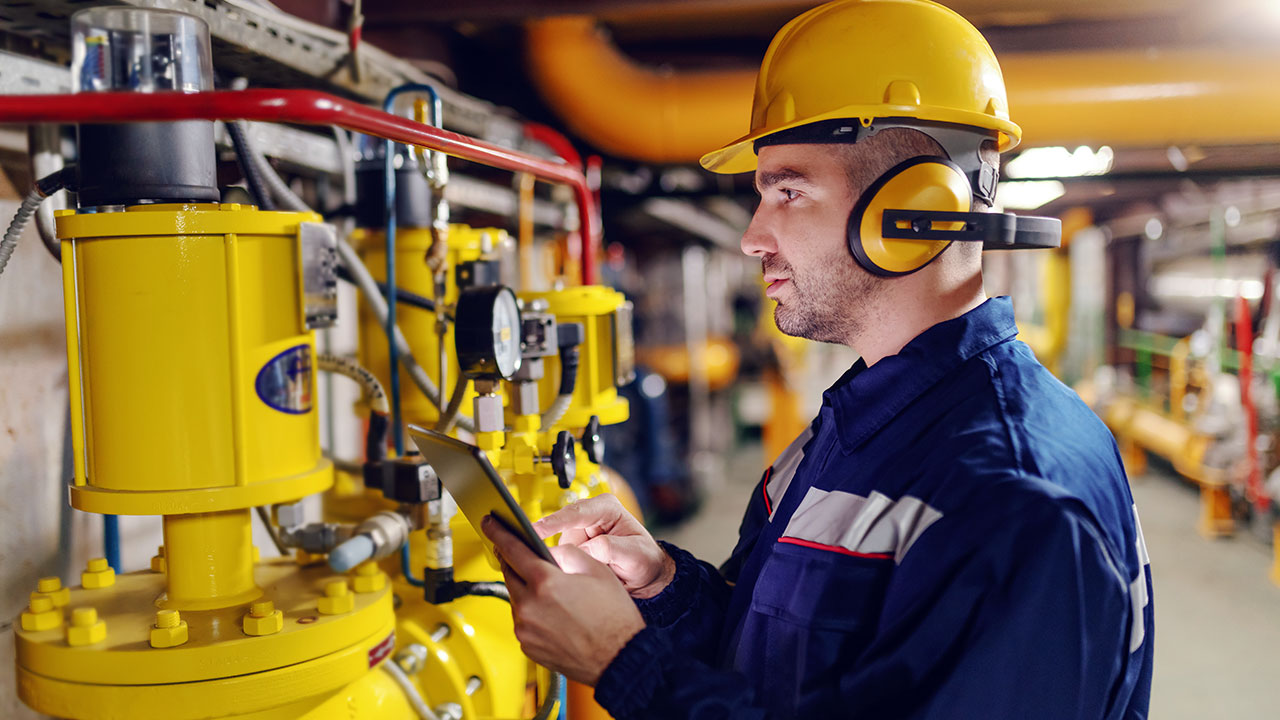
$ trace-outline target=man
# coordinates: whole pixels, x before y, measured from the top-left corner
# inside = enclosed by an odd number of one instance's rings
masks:
[[[986,41],[958,15],[925,0],[839,0],[803,14],[780,32],[766,56],[757,85],[751,134],[702,160],[709,169],[732,172],[754,169],[761,202],[742,241],[743,252],[760,258],[779,328],[789,334],[851,346],[862,357],[826,394],[818,418],[769,468],[750,500],[733,555],[719,570],[651,537],[613,498],[601,497],[574,504],[536,524],[543,538],[561,533],[554,569],[489,520],[484,527],[502,554],[518,636],[528,657],[595,687],[597,700],[616,718],[1146,718],[1152,659],[1150,577],[1136,514],[1114,442],[1098,419],[1017,341],[1010,301],[983,296],[979,243],[894,240],[882,214],[904,203],[921,218],[933,211],[984,210],[994,193],[996,149],[1012,147],[1021,131],[1007,119],[1002,79]],[[983,227],[984,218],[965,215],[967,225]],[[926,219],[916,230],[943,229]]]

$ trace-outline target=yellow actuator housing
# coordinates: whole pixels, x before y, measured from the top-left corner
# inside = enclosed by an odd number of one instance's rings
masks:
[[[124,212],[75,214],[67,211],[56,221],[64,245],[63,268],[75,473],[71,504],[84,511],[117,514],[203,513],[283,502],[326,489],[332,482],[331,463],[321,457],[314,401],[314,340],[305,325],[301,281],[299,228],[301,222],[321,222],[315,214],[258,211],[248,205],[153,205],[132,206]]]
[[[631,305],[623,294],[609,287],[591,285],[541,292],[521,292],[518,297],[525,302],[535,299],[546,300],[549,312],[561,323],[583,323],[586,338],[580,348],[579,368],[573,398],[568,410],[556,425],[557,428],[583,428],[594,415],[605,425],[623,422],[629,417],[629,405],[626,398],[618,396],[617,386],[629,382],[634,373],[634,353],[631,324]],[[539,385],[539,394],[544,406],[556,397],[561,373],[559,356],[546,357],[545,374]]]
[[[103,213],[62,212],[56,222],[62,250],[75,479],[70,495],[73,506],[89,512],[164,516],[163,562],[152,562],[152,570],[115,575],[96,560],[83,575],[83,587],[70,589],[66,611],[70,626],[16,631],[19,696],[43,713],[70,718],[145,717],[350,717],[357,707],[408,710],[401,695],[389,696],[382,673],[370,672],[394,647],[394,611],[386,587],[357,592],[335,612],[319,611],[328,587],[337,580],[325,566],[300,567],[289,557],[259,563],[251,538],[250,509],[321,492],[333,483],[332,465],[320,453],[314,398],[314,338],[307,326],[302,277],[302,237],[320,217],[309,213],[264,212],[237,204],[154,204]]]

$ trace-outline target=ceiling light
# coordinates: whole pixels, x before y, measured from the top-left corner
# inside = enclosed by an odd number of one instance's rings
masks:
[[[1065,187],[1061,181],[1053,180],[1046,181],[1034,181],[1000,182],[997,188],[996,203],[1005,209],[1026,210],[1032,210],[1040,207],[1064,195]]]
[[[1227,207],[1224,212],[1224,218],[1225,224],[1229,227],[1237,227],[1240,223],[1242,219],[1242,214],[1238,207],[1233,205]]]
[[[1060,146],[1027,149],[1006,164],[1004,174],[1011,179],[1034,178],[1073,177],[1104,175],[1112,169],[1114,154],[1110,146],[1104,146],[1095,151],[1087,146],[1081,146],[1072,151]]]

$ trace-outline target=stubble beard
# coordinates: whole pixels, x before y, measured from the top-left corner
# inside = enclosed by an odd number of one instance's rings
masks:
[[[872,300],[878,295],[881,288],[881,281],[856,265],[852,258],[833,258],[830,262],[822,263],[812,272],[798,275],[788,262],[777,255],[769,255],[762,260],[765,275],[787,277],[791,283],[791,291],[786,301],[777,300],[774,315],[776,326],[785,334],[825,343],[848,344],[861,334],[864,324],[861,316],[873,307]]]

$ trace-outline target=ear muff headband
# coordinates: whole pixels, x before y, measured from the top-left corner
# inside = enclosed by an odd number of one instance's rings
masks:
[[[885,210],[902,210],[968,212],[972,211],[972,192],[967,178],[959,166],[944,157],[924,156],[909,159],[891,168],[870,185],[855,205],[847,223],[847,235],[850,251],[863,268],[880,277],[894,277],[909,274],[925,266],[945,250],[951,240],[886,239],[883,235],[883,215]],[[957,230],[964,227],[964,222],[940,223],[938,228]]]

